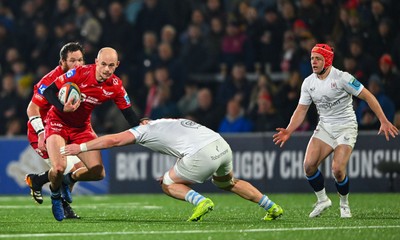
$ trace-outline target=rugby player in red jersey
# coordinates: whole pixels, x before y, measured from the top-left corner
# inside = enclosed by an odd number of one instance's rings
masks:
[[[44,95],[49,102],[53,105],[48,113],[45,128],[46,146],[52,165],[49,173],[52,204],[52,211],[56,220],[62,221],[64,217],[61,196],[61,192],[65,189],[62,185],[66,185],[78,181],[89,181],[102,180],[105,176],[105,172],[101,157],[100,151],[84,152],[77,155],[87,168],[81,168],[72,173],[68,174],[64,177],[63,173],[66,167],[66,157],[60,154],[60,148],[69,143],[81,144],[97,137],[91,126],[91,114],[95,107],[109,100],[113,100],[121,111],[131,127],[139,125],[139,120],[132,108],[129,97],[119,78],[114,73],[119,64],[117,52],[112,48],[107,47],[100,50],[94,64],[81,66],[70,70],[58,78],[49,86],[44,90]],[[80,88],[81,94],[81,101],[71,104],[72,99],[63,106],[57,98],[57,93],[61,87],[65,82],[74,82]]]
[[[27,134],[28,140],[33,149],[39,154],[51,168],[51,165],[48,154],[46,150],[44,139],[44,127],[46,115],[52,105],[47,101],[43,94],[44,89],[52,83],[55,79],[71,69],[84,65],[84,51],[81,45],[76,42],[71,42],[66,44],[61,48],[59,64],[57,67],[47,74],[34,86],[32,98],[27,108],[27,113],[29,120],[27,124],[28,130]],[[30,187],[32,197],[37,203],[42,204],[43,200],[42,193],[42,187],[45,183],[49,182],[48,171],[38,174],[27,174],[25,178],[26,183]],[[79,168],[84,167],[84,164],[75,156],[67,157],[67,166],[64,173],[72,172]],[[74,212],[65,199],[62,200],[65,218],[80,218]]]

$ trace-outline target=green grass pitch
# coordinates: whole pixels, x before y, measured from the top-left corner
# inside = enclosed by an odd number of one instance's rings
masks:
[[[265,212],[255,204],[248,202],[233,194],[203,194],[212,199],[216,205],[214,211],[205,216],[203,222],[186,222],[192,211],[193,206],[188,203],[172,199],[162,194],[147,194],[80,196],[75,196],[72,206],[83,219],[77,220],[65,220],[59,223],[52,217],[50,199],[46,195],[45,202],[41,205],[34,204],[29,196],[0,196],[0,239],[88,239],[92,240],[103,239],[181,239],[208,239],[227,239],[231,240],[244,239],[280,239],[309,240],[313,239],[330,240],[346,239],[357,240],[365,240],[377,239],[381,240],[400,239],[400,194],[350,194],[350,202],[353,218],[349,219],[339,219],[339,200],[336,194],[329,195],[333,202],[333,206],[319,218],[313,219],[307,218],[315,199],[314,194],[270,194],[269,197],[283,207],[285,212],[282,218],[274,221],[266,222],[261,220]]]

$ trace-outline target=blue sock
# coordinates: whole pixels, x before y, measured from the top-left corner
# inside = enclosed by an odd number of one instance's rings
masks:
[[[273,206],[274,202],[269,199],[266,195],[263,195],[263,196],[259,202],[258,201],[258,205],[266,210],[270,209]]]
[[[72,173],[70,173],[72,172],[68,173],[66,175],[65,174],[63,178],[63,182],[65,185],[69,185],[73,183],[74,183],[78,182],[72,178]]]
[[[51,184],[50,186],[51,194],[51,198],[54,199],[60,199],[61,197],[61,192],[60,188],[59,188],[55,190],[52,189]]]
[[[192,204],[196,206],[202,201],[206,198],[205,197],[193,190],[191,190],[186,194],[185,199],[186,201],[191,203]]]
[[[306,176],[307,179],[310,185],[311,185],[315,192],[318,192],[324,189],[324,178],[322,174],[318,169],[315,174],[311,176]]]
[[[335,183],[337,190],[339,193],[339,194],[343,196],[348,194],[349,192],[349,179],[347,175],[346,176],[342,182],[339,182],[335,181]]]

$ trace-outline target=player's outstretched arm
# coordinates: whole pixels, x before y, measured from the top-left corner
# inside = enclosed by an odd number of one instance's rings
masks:
[[[309,105],[304,105],[298,104],[298,105],[291,118],[289,125],[285,128],[277,128],[278,133],[274,134],[273,137],[273,141],[276,145],[280,145],[280,147],[284,147],[283,146],[288,139],[289,141],[289,139],[291,135],[301,124],[304,120],[306,115],[309,108]]]
[[[81,145],[75,144],[70,144],[60,148],[60,153],[63,155],[76,155],[83,152],[94,150],[98,150],[115,147],[119,146],[123,146],[135,143],[136,139],[134,135],[128,130],[126,131],[115,134],[104,135],[104,136],[95,139],[85,143],[79,144]]]

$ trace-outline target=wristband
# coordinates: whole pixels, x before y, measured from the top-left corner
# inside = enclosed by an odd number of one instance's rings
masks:
[[[81,145],[80,143],[80,148],[81,152],[85,152],[88,151],[86,143],[82,143]]]
[[[42,120],[40,116],[34,116],[29,119],[29,120],[33,128],[38,135],[44,131],[44,126]]]

